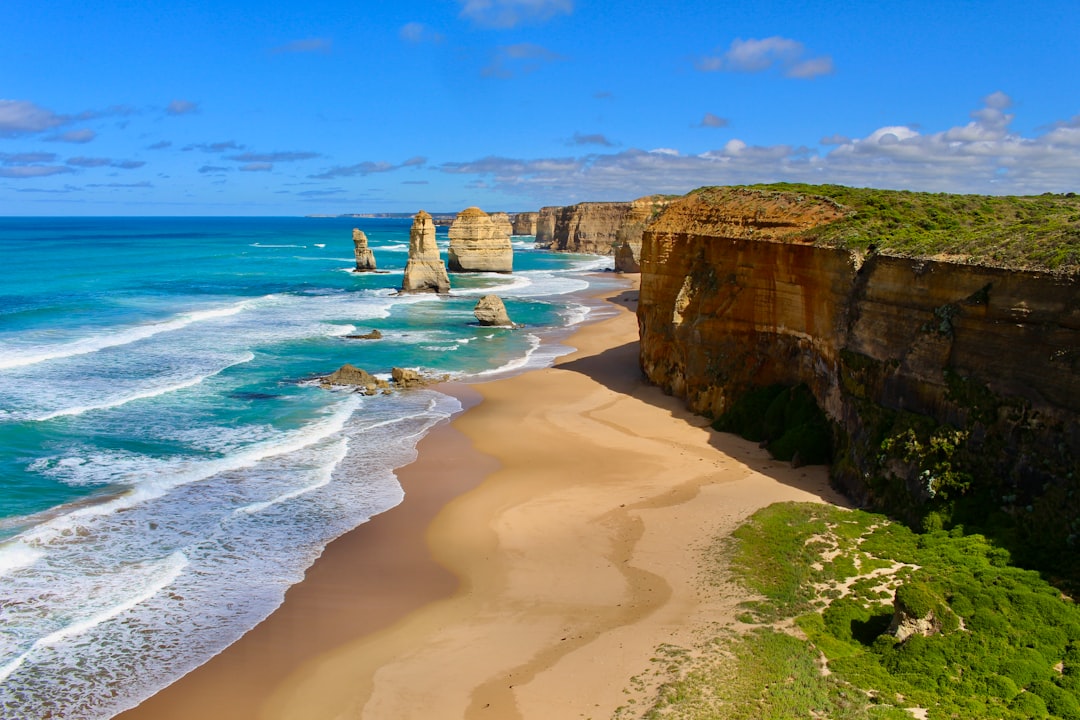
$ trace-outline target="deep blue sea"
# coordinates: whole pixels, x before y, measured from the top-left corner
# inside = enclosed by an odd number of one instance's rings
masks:
[[[407,257],[409,220],[342,218],[0,218],[0,717],[106,718],[138,702],[216,654],[269,614],[329,541],[402,500],[393,469],[413,460],[417,442],[431,426],[461,410],[456,399],[428,389],[372,397],[319,387],[313,379],[349,362],[378,375],[398,365],[475,381],[553,362],[570,327],[599,310],[586,297],[606,282],[594,273],[612,260],[535,251],[531,237],[515,237],[514,274],[451,274],[451,296],[395,296]],[[502,295],[519,329],[478,327],[471,312],[480,294]],[[353,274],[351,228],[365,230],[382,274]],[[374,342],[343,337],[374,329],[384,336]],[[446,228],[438,228],[445,257]]]

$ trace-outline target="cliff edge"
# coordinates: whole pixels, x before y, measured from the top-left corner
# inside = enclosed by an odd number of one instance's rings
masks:
[[[966,513],[996,518],[1015,527],[1035,553],[1051,558],[1080,541],[1080,283],[1076,269],[1080,230],[1080,201],[1073,197],[996,198],[791,186],[701,189],[671,204],[643,231],[639,320],[641,367],[651,382],[686,400],[692,410],[718,418],[755,387],[806,384],[832,425],[833,482],[855,499],[904,516],[963,522]],[[910,227],[912,217],[927,218],[943,204],[953,212],[938,215],[933,229]],[[1030,236],[1040,225],[1050,231],[1036,241]]]

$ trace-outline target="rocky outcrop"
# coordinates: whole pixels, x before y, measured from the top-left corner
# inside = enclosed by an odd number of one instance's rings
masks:
[[[448,261],[449,269],[454,272],[512,272],[513,250],[510,240],[509,223],[505,213],[500,213],[502,222],[498,225],[492,222],[491,216],[476,207],[470,207],[459,213],[449,230],[450,245],[448,251]]]
[[[374,329],[368,333],[347,335],[344,337],[347,339],[374,340],[381,339],[382,335],[381,331],[377,329]]]
[[[542,208],[538,217],[536,237],[538,246],[546,246],[555,251],[605,255],[617,255],[616,250],[629,244],[629,249],[617,269],[627,272],[639,272],[638,263],[641,236],[647,223],[673,199],[669,196],[654,195],[640,198],[631,202],[585,202],[570,206]]]
[[[410,232],[409,253],[401,290],[402,293],[411,293],[426,292],[445,293],[449,292],[450,286],[447,270],[441,259],[436,241],[436,230],[430,214],[422,210],[415,216]]]
[[[553,242],[557,216],[564,209],[560,206],[547,206],[541,208],[538,214],[536,227],[535,238],[536,246],[542,248],[547,248],[551,246]]]
[[[806,384],[835,427],[833,481],[855,499],[902,514],[920,512],[962,499],[1014,518],[1027,538],[1048,554],[1064,553],[1078,531],[1080,464],[1080,283],[1075,276],[1014,270],[813,245],[804,231],[845,218],[848,210],[832,201],[807,194],[718,187],[696,192],[671,204],[643,232],[639,313],[641,369],[654,384],[685,399],[692,410],[717,417],[752,386]]]
[[[368,272],[376,270],[376,262],[373,252],[368,246],[368,240],[364,232],[356,228],[352,229],[352,236],[354,244],[355,266],[354,272]]]
[[[512,216],[512,235],[530,235],[535,236],[537,233],[537,225],[539,216],[539,212],[521,212]]]
[[[474,309],[474,315],[481,326],[513,326],[513,323],[509,317],[502,299],[495,295],[489,294],[480,298]]]
[[[395,387],[402,390],[423,387],[441,382],[446,382],[450,376],[445,374],[436,376],[422,373],[416,370],[404,368],[393,367],[391,373],[392,379]]]
[[[374,395],[380,392],[389,390],[390,386],[387,381],[378,378],[364,370],[347,363],[330,375],[322,379],[320,383],[323,387],[340,386],[354,386],[358,391],[368,395]]]
[[[614,246],[615,266],[616,272],[633,273],[640,273],[640,256],[642,236],[647,225],[661,211],[676,198],[671,196],[659,195],[652,195],[636,199],[630,203],[630,207],[622,223],[616,230],[616,237]]]
[[[513,226],[509,215],[504,212],[494,212],[489,214],[492,225],[495,229],[495,233],[496,237],[505,237],[508,241],[513,234]]]

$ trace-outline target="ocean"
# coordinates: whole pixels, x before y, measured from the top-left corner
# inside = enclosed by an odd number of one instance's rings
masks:
[[[368,397],[344,389],[324,390],[315,380],[348,362],[379,375],[397,365],[474,382],[549,364],[569,348],[560,343],[574,325],[604,310],[588,297],[614,282],[595,272],[611,266],[611,259],[536,251],[530,237],[514,237],[514,274],[451,274],[452,294],[396,296],[407,257],[409,220],[352,218],[0,218],[0,651],[0,716],[7,718],[107,718],[139,702],[221,651],[273,611],[329,541],[403,500],[393,470],[413,460],[417,441],[431,428],[462,409],[456,399],[429,388]],[[503,297],[517,329],[478,327],[471,312],[479,296],[491,291]],[[351,228],[364,229],[383,274],[353,274]],[[344,337],[376,329],[383,334],[378,341]],[[446,227],[437,234],[445,257]]]

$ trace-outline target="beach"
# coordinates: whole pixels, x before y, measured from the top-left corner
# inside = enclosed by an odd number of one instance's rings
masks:
[[[690,647],[714,626],[734,623],[743,596],[731,586],[713,587],[705,578],[703,552],[714,538],[727,535],[757,509],[779,501],[844,502],[829,486],[824,466],[796,468],[770,459],[756,444],[712,431],[705,420],[643,381],[637,362],[636,287],[611,295],[616,316],[583,326],[566,342],[577,350],[550,367],[487,383],[446,387],[468,409],[430,432],[419,444],[417,461],[397,471],[406,499],[330,544],[302,581],[288,590],[281,608],[224,652],[120,718],[134,720],[181,718],[607,718],[628,702],[630,679],[648,670],[657,646],[666,643]]]

